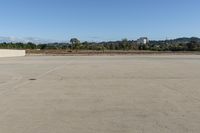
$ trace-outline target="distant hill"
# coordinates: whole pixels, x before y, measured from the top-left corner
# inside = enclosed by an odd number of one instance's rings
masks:
[[[181,38],[179,38],[171,40],[168,40],[174,43],[188,43],[192,41],[200,42],[200,38],[194,37],[189,38],[185,37]]]
[[[0,43],[4,43],[4,42],[9,43],[13,42],[11,43],[19,43],[17,42],[24,43],[28,43],[29,42],[37,44],[44,43],[51,43],[56,41],[51,40],[47,40],[39,38],[28,37],[24,38],[10,37],[8,37],[0,36]]]

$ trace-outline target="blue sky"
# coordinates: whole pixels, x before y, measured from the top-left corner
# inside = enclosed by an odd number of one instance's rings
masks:
[[[0,0],[0,36],[23,38],[26,37],[32,37],[63,41],[68,40],[73,37],[79,38],[83,41],[120,40],[121,38],[136,39],[141,36],[146,36],[152,39],[160,39],[182,37],[189,37],[193,36],[200,37],[200,8],[199,10],[200,0]]]

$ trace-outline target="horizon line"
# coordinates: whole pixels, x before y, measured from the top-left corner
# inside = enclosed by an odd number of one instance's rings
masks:
[[[36,37],[21,37],[5,36],[0,36],[0,43],[6,42],[7,43],[29,43],[29,42],[38,44],[47,43],[69,43],[71,38],[70,37],[67,41],[67,39],[65,40],[61,40],[47,39]],[[200,37],[194,36],[186,37],[188,36],[177,37],[169,38],[167,37],[164,39],[165,38],[161,39],[151,39],[147,36],[142,36],[135,39],[131,39],[124,37],[123,37],[120,39],[108,39],[104,40],[102,39],[96,40],[92,40],[80,39],[81,42],[104,42],[121,41],[123,39],[127,39],[129,41],[138,41],[136,40],[142,37],[146,37],[151,41],[157,41],[172,40],[182,38],[200,38]],[[72,37],[72,38],[76,38],[79,39],[79,37]]]

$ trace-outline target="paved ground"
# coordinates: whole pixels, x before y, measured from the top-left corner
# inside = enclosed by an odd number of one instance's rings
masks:
[[[28,57],[6,58],[0,58],[0,133],[200,133],[200,56],[121,56],[110,57],[103,56],[101,57]]]

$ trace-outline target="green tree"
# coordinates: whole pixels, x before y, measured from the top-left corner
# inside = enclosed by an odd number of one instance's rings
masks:
[[[188,50],[193,51],[198,50],[199,45],[197,41],[192,41],[189,43],[187,43]]]
[[[129,40],[125,38],[123,39],[122,40],[120,44],[120,49],[127,50],[128,41]]]
[[[77,53],[78,49],[80,49],[81,44],[79,40],[77,38],[73,38],[70,40],[71,46],[72,44],[72,49],[75,49]]]
[[[28,42],[26,46],[28,50],[29,49],[36,49],[37,45],[36,47],[36,44],[29,42]]]

